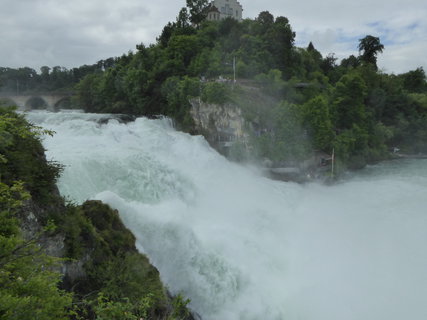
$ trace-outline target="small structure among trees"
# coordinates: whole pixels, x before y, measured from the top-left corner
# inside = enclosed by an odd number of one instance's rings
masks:
[[[228,18],[232,18],[238,21],[242,21],[243,6],[236,0],[214,0],[210,2],[207,0],[186,0],[187,8],[183,8],[189,13],[189,19],[191,23],[195,26],[199,26],[201,22],[205,20],[214,21],[222,20]]]
[[[227,18],[233,18],[241,22],[242,18],[243,8],[239,1],[235,0],[213,0],[209,5],[207,12],[207,20],[215,21],[216,20],[221,20]]]
[[[215,21],[220,20],[220,18],[221,14],[217,7],[213,5],[210,5],[207,9],[207,20],[211,21]]]

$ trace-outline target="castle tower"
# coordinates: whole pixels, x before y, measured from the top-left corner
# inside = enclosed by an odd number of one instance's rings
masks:
[[[242,20],[242,15],[243,9],[241,4],[236,0],[215,0],[211,2],[211,4],[207,18],[209,20],[217,20],[224,19],[230,17],[240,21]]]

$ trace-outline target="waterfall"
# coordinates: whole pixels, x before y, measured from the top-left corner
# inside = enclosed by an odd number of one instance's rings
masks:
[[[427,319],[427,200],[427,160],[411,160],[389,162],[367,168],[347,180],[332,186],[326,186],[314,183],[302,185],[269,180],[256,169],[232,163],[213,150],[202,137],[175,131],[167,119],[150,120],[140,117],[133,122],[123,123],[111,116],[79,113],[32,112],[26,115],[31,122],[56,132],[55,136],[43,138],[47,158],[64,164],[64,171],[59,181],[60,193],[69,200],[79,203],[87,199],[100,199],[119,211],[124,222],[136,236],[138,249],[146,254],[161,273],[162,279],[172,293],[181,293],[191,299],[190,307],[207,320],[262,319],[318,320],[382,320]]]

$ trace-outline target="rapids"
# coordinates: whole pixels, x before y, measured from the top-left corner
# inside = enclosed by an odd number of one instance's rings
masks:
[[[34,112],[26,115],[31,122],[56,132],[53,137],[45,137],[43,141],[48,159],[57,161],[66,166],[59,183],[61,194],[78,204],[86,199],[100,199],[119,211],[124,222],[136,236],[139,250],[145,253],[159,270],[163,280],[172,293],[182,293],[191,299],[190,307],[207,320],[262,319],[316,320],[380,320],[427,319],[427,160],[394,161],[368,167],[347,180],[330,187],[314,183],[303,185],[274,181],[264,178],[256,168],[247,168],[228,161],[213,150],[202,137],[188,135],[174,130],[167,119],[149,120],[142,117],[126,125],[114,119],[105,121],[107,115]]]

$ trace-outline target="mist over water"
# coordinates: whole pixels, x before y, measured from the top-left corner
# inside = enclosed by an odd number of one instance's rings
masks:
[[[314,183],[303,185],[267,180],[253,168],[246,168],[228,161],[211,149],[202,137],[194,137],[175,131],[166,119],[158,120],[138,119],[130,124],[122,124],[115,120],[99,125],[100,115],[38,112],[27,114],[30,121],[57,132],[53,137],[46,137],[44,143],[48,157],[65,165],[65,170],[59,182],[60,193],[74,201],[81,202],[87,199],[100,199],[118,209],[124,222],[136,236],[139,249],[148,255],[172,293],[182,293],[191,299],[190,307],[207,320],[222,319],[362,320],[427,319],[427,160],[393,161],[369,167],[348,180],[333,186],[325,186]]]

